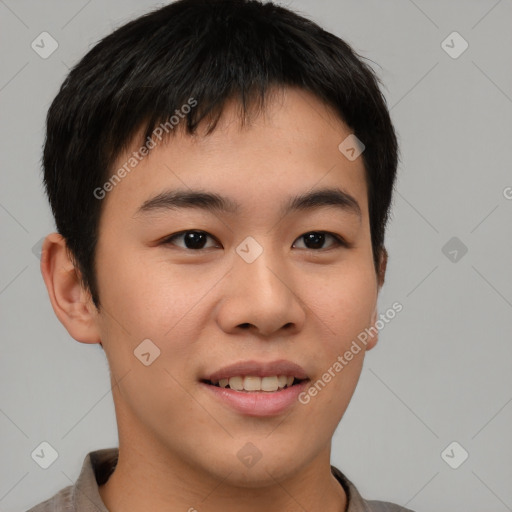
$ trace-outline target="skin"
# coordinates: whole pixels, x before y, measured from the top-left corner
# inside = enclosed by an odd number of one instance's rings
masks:
[[[101,308],[97,312],[86,289],[82,288],[61,236],[53,232],[43,245],[41,269],[55,313],[73,338],[83,343],[101,343],[108,359],[119,434],[119,463],[107,483],[99,488],[101,496],[110,512],[131,511],[247,511],[344,511],[347,496],[330,471],[331,438],[351,399],[361,373],[365,350],[360,351],[307,405],[296,403],[283,414],[263,418],[243,415],[213,399],[200,385],[199,378],[234,361],[252,359],[267,361],[284,358],[300,364],[314,383],[350,346],[357,335],[376,321],[378,292],[384,281],[387,253],[383,251],[379,273],[375,272],[372,256],[366,185],[362,157],[350,162],[337,147],[351,132],[318,98],[304,91],[287,88],[244,128],[240,126],[235,103],[228,104],[215,131],[209,136],[188,137],[179,132],[156,148],[104,198],[96,257]],[[211,213],[192,208],[137,215],[138,208],[148,199],[165,190],[179,187],[199,188],[228,196],[242,205],[240,214]],[[353,196],[361,208],[362,218],[331,207],[280,215],[278,210],[288,197],[325,186],[337,186]],[[188,229],[211,234],[203,250],[187,249],[182,236],[164,245],[162,238]],[[302,236],[312,231],[328,231],[343,236],[352,246],[339,246],[327,235],[323,248],[309,249]],[[150,366],[143,366],[132,351],[148,337],[162,352]],[[263,247],[263,253],[249,265],[234,250],[249,235]],[[249,469],[236,456],[247,442],[255,444],[263,457]],[[377,334],[366,344],[367,351],[377,344]],[[126,154],[120,155],[114,170],[126,162]],[[141,146],[135,143],[128,153]]]

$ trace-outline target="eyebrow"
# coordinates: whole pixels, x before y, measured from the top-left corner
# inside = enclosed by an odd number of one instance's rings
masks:
[[[227,213],[234,215],[240,212],[241,207],[235,200],[215,193],[199,190],[169,190],[161,193],[145,201],[137,211],[136,215],[168,210],[173,210],[185,208],[194,208],[212,212]],[[339,188],[320,188],[290,198],[281,208],[280,215],[284,216],[292,211],[305,211],[325,207],[335,207],[342,211],[357,216],[361,221],[362,213],[359,204],[353,196]]]

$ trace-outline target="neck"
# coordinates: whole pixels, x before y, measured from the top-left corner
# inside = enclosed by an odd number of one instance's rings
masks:
[[[105,484],[99,488],[100,495],[109,512],[145,512],[150,509],[155,512],[194,511],[225,512],[262,512],[278,512],[301,509],[313,512],[343,512],[346,507],[346,495],[344,489],[331,473],[330,464],[330,446],[312,462],[292,475],[285,476],[278,479],[270,477],[268,482],[262,483],[255,487],[237,485],[231,482],[232,471],[223,477],[216,477],[213,473],[196,468],[179,459],[174,455],[166,456],[161,449],[154,451],[146,443],[142,445],[134,440],[129,443],[120,442],[118,463],[113,473]]]

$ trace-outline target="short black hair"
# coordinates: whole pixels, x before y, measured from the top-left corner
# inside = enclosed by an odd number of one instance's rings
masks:
[[[66,241],[68,251],[78,271],[82,283],[89,291],[96,308],[100,306],[95,269],[95,253],[102,202],[94,191],[103,185],[113,173],[112,166],[120,154],[131,145],[136,134],[143,133],[144,142],[158,125],[165,122],[192,98],[198,105],[180,116],[186,133],[193,134],[203,119],[209,121],[207,134],[212,132],[228,100],[238,99],[242,121],[252,107],[264,108],[265,99],[273,88],[298,87],[313,94],[331,108],[365,146],[362,156],[366,173],[372,248],[376,272],[384,245],[384,235],[389,213],[398,162],[398,143],[378,78],[370,66],[345,42],[305,17],[274,3],[255,0],[178,0],[129,22],[101,40],[71,69],[48,111],[43,156],[44,182],[58,231]]]

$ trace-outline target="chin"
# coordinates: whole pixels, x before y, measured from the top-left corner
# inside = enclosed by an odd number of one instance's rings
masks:
[[[208,472],[214,471],[216,480],[222,477],[224,484],[245,488],[251,488],[255,489],[273,486],[278,482],[284,481],[292,477],[303,467],[314,458],[314,454],[308,454],[300,447],[301,443],[297,443],[298,440],[290,439],[283,451],[283,440],[273,441],[270,437],[266,438],[254,439],[254,444],[247,440],[233,442],[230,446],[226,445],[221,454],[211,452],[211,459],[204,466]]]

